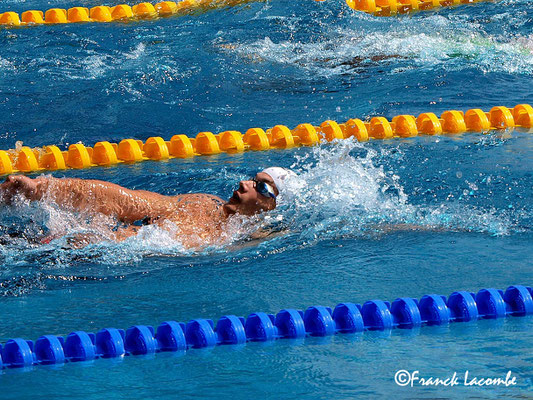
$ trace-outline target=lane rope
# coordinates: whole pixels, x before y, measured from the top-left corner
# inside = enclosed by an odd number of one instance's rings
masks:
[[[258,0],[183,0],[178,2],[170,1],[162,1],[155,4],[144,2],[132,6],[125,4],[121,4],[114,6],[96,6],[91,8],[83,7],[73,7],[68,9],[56,8],[49,9],[44,12],[40,10],[27,10],[19,14],[10,10],[0,14],[0,26],[30,26],[46,24],[57,24],[103,22],[127,22],[132,20],[149,19],[179,15],[184,15],[228,6],[230,7]],[[346,0],[349,8],[378,16],[390,16],[434,9],[438,7],[448,7],[479,2],[488,0]]]
[[[454,110],[443,112],[439,118],[433,112],[423,113],[416,117],[412,115],[397,115],[390,121],[383,117],[373,117],[369,121],[353,118],[341,124],[329,119],[317,126],[307,123],[300,124],[293,129],[283,125],[277,125],[265,131],[261,128],[249,128],[245,134],[234,130],[230,130],[215,134],[211,132],[199,132],[194,139],[184,134],[174,135],[167,141],[160,137],[150,137],[145,142],[131,138],[121,140],[118,144],[107,141],[101,141],[90,147],[80,143],[72,144],[64,151],[55,145],[33,148],[17,143],[16,149],[0,150],[0,175],[69,169],[82,169],[97,166],[109,166],[121,163],[132,163],[147,160],[161,160],[218,154],[222,152],[233,153],[251,150],[255,151],[290,148],[296,146],[313,146],[325,141],[329,142],[354,137],[359,141],[414,137],[420,135],[460,134],[464,132],[487,132],[500,129],[511,129],[518,127],[529,129],[533,127],[533,107],[527,104],[520,104],[511,109],[503,106],[493,107],[488,113],[478,109],[470,109],[465,112]]]
[[[349,7],[355,10],[360,11],[378,16],[385,16],[385,17],[421,11],[425,11],[441,7],[450,7],[459,5],[476,3],[489,0],[345,0]]]
[[[183,352],[191,348],[203,348],[221,345],[237,345],[252,341],[266,342],[281,339],[302,339],[308,336],[330,336],[336,334],[356,333],[370,330],[387,331],[394,329],[416,329],[425,325],[445,325],[451,322],[467,322],[482,319],[495,319],[510,316],[533,315],[533,288],[514,284],[505,291],[494,289],[482,289],[476,294],[465,291],[456,291],[448,297],[434,294],[425,295],[419,300],[407,297],[398,298],[392,302],[377,300],[366,301],[363,305],[351,303],[340,303],[333,309],[322,306],[312,306],[303,311],[292,309],[283,309],[275,315],[256,311],[246,318],[229,315],[222,316],[215,325],[212,319],[194,319],[188,322],[164,321],[155,331],[152,326],[135,325],[126,330],[114,328],[101,329],[96,334],[79,331],[72,332],[65,337],[53,335],[43,335],[34,342],[20,338],[10,339],[3,346],[0,359],[0,368],[15,368],[93,360],[99,358],[115,358],[130,355],[152,354],[167,351],[174,352],[179,351]]]
[[[91,8],[81,7],[73,7],[68,9],[55,8],[49,9],[44,12],[40,10],[29,10],[19,14],[11,11],[0,13],[0,25],[15,27],[24,26],[32,26],[46,24],[59,24],[99,22],[103,23],[112,22],[128,22],[134,20],[150,19],[191,14],[191,13],[202,12],[223,7],[231,7],[250,2],[263,0],[183,0],[178,2],[170,1],[162,1],[155,4],[144,2],[132,6],[125,4],[121,4],[114,6],[96,6]]]

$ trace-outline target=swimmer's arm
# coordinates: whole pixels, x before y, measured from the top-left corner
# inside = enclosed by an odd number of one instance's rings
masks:
[[[41,178],[40,187],[40,192],[51,197],[55,203],[69,205],[78,211],[92,211],[116,217],[125,222],[133,222],[147,217],[152,218],[158,218],[167,212],[169,204],[166,197],[155,193],[131,190],[109,182],[94,180],[71,179]]]
[[[265,238],[273,234],[273,231],[269,230],[260,229],[252,233],[249,237],[250,240],[256,240]]]
[[[442,232],[447,230],[443,226],[430,225],[421,225],[405,223],[399,223],[397,224],[388,224],[372,225],[371,228],[384,233],[404,232],[409,231],[432,232]]]
[[[79,233],[66,237],[67,242],[70,247],[76,249],[80,249],[89,245],[101,242],[104,239],[102,235],[97,233]],[[116,242],[121,242],[132,236],[136,235],[138,231],[137,227],[131,227],[120,228],[111,235],[110,239]],[[54,237],[47,237],[40,240],[44,244],[48,243],[52,240],[57,238]]]
[[[77,211],[96,212],[115,217],[122,221],[130,223],[147,217],[153,219],[164,217],[172,213],[174,206],[174,200],[170,197],[151,192],[140,190],[131,190],[109,182],[94,180],[87,180],[72,178],[61,178],[43,177],[32,179],[25,176],[10,176],[0,187],[9,199],[14,194],[20,194],[31,200],[39,200],[47,198],[60,205],[71,208]]]
[[[246,241],[244,241],[232,244],[226,247],[228,251],[237,251],[252,247],[256,247],[257,246],[264,241],[270,240],[277,237],[288,235],[292,232],[288,230],[276,230],[278,231],[270,230],[263,230],[255,235],[249,236]]]
[[[268,238],[272,238],[280,236],[285,236],[291,233],[292,232],[288,229],[281,229],[283,230],[275,229],[259,229],[250,235],[249,238],[251,240],[256,240]]]
[[[90,233],[79,233],[66,236],[66,241],[71,248],[78,249],[85,247],[88,245],[98,243],[108,238],[116,242],[121,242],[132,236],[135,236],[138,232],[139,227],[133,226],[129,226],[127,227],[122,227],[108,235],[102,235],[102,233],[88,232]],[[62,236],[50,235],[40,239],[40,244],[47,244]]]

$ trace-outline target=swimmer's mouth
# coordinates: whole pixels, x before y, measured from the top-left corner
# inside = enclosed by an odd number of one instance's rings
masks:
[[[231,201],[236,202],[240,202],[240,197],[238,191],[234,191],[232,197],[228,200]]]

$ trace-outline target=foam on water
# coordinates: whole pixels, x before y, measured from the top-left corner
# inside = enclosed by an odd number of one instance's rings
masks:
[[[247,59],[254,63],[269,63],[293,65],[314,75],[329,76],[343,74],[351,71],[393,64],[395,68],[388,73],[396,74],[399,67],[409,67],[415,64],[419,68],[430,70],[436,66],[441,66],[449,70],[458,70],[476,68],[483,72],[505,72],[515,74],[533,74],[533,36],[515,36],[507,37],[487,34],[486,32],[473,30],[468,32],[462,30],[438,32],[438,26],[443,17],[437,17],[435,27],[429,32],[417,32],[411,27],[404,29],[395,27],[385,32],[369,32],[359,29],[336,29],[320,40],[312,42],[274,41],[269,37],[255,41],[229,45],[225,48],[235,52],[243,59]]]
[[[0,70],[10,71],[12,72],[16,70],[15,66],[14,66],[13,62],[10,61],[1,57],[0,58]]]
[[[379,158],[388,158],[391,150],[383,149],[379,152],[355,141],[345,140],[331,147],[315,147],[312,153],[298,160],[293,166],[300,171],[299,178],[293,184],[290,203],[279,208],[292,220],[288,223],[289,229],[298,231],[301,240],[308,241],[314,239],[335,239],[347,236],[352,237],[363,236],[400,230],[422,230],[435,231],[456,230],[481,232],[493,235],[506,235],[512,227],[511,219],[505,214],[493,209],[480,209],[451,201],[436,205],[416,205],[405,192],[399,177],[393,170],[389,170],[380,164]]]

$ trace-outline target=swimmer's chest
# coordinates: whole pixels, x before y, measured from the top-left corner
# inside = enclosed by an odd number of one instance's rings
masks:
[[[186,194],[177,196],[175,205],[176,209],[175,217],[178,218],[176,222],[187,223],[191,223],[195,225],[204,224],[209,225],[220,221],[223,215],[222,210],[223,200],[215,196],[204,194]]]

